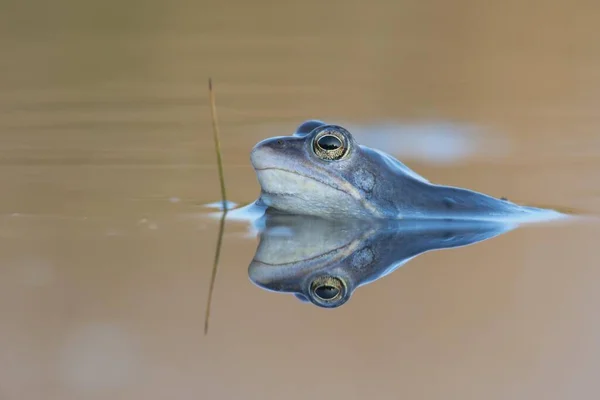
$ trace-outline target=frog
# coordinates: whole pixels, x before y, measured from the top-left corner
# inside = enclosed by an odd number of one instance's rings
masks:
[[[472,219],[481,220],[532,219],[562,217],[562,213],[553,210],[517,204],[504,197],[498,198],[469,189],[432,183],[428,180],[388,153],[358,143],[350,132],[342,126],[314,119],[302,122],[292,135],[271,137],[258,142],[251,151],[250,160],[261,189],[260,195],[255,204],[274,209],[284,213],[312,216],[331,219],[355,218],[362,219]]]

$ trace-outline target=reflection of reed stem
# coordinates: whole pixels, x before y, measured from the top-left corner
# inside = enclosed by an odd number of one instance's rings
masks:
[[[213,291],[215,284],[218,267],[219,260],[220,256],[220,252],[222,245],[222,240],[224,232],[226,213],[227,215],[227,210],[225,209],[220,221],[219,231],[218,236],[216,247],[215,255],[210,283],[208,297],[207,305],[205,314],[205,318],[204,333],[206,335],[208,331],[210,311],[211,309],[212,297]]]
[[[222,162],[220,143],[219,136],[219,129],[217,119],[217,115],[215,101],[215,97],[211,78],[209,78],[208,83],[212,118],[213,134],[216,153],[221,191],[222,202],[223,210],[226,211],[227,209],[227,203],[225,183]]]

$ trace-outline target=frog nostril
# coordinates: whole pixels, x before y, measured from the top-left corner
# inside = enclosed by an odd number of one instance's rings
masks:
[[[279,139],[278,139],[276,143],[278,144],[276,145],[282,146],[283,144],[283,140]]]

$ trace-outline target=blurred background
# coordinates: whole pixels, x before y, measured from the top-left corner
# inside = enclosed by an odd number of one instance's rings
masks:
[[[294,297],[260,290],[248,280],[248,266],[258,243],[244,222],[230,220],[226,227],[208,334],[204,336],[204,314],[219,224],[205,204],[220,200],[207,90],[208,76],[214,79],[229,199],[241,205],[253,201],[260,191],[248,155],[257,140],[291,133],[304,119],[315,118],[346,125],[363,144],[384,149],[433,182],[465,187],[519,202],[595,215],[600,209],[600,44],[598,37],[600,6],[597,2],[445,1],[228,1],[0,1],[0,399],[261,399],[290,398],[469,399],[594,398],[600,391],[596,373],[600,367],[599,280],[597,242],[600,226],[593,222],[527,227],[471,247],[425,254],[384,279],[359,289],[347,305],[331,311],[300,303]]]

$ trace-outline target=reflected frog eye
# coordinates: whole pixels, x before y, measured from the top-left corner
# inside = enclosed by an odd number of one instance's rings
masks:
[[[339,160],[347,154],[349,149],[347,137],[343,128],[338,127],[325,126],[316,129],[323,129],[314,137],[312,146],[315,154],[320,158],[324,160],[331,161]]]
[[[345,283],[340,279],[336,277],[326,276],[316,277],[312,282],[311,281],[309,294],[312,301],[316,304],[322,307],[336,307],[344,303],[347,289]]]

